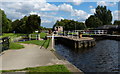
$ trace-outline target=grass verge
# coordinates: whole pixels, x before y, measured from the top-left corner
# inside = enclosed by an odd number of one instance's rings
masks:
[[[1,36],[0,37],[13,37],[17,37],[25,35],[26,34],[19,34],[15,33],[17,34],[11,33],[3,33],[3,35]]]
[[[40,35],[41,38],[46,38],[44,37],[48,34],[41,32]]]
[[[33,40],[29,41],[19,42],[20,43],[30,44],[34,44],[42,46],[46,48],[48,48],[50,41],[50,39],[46,40]]]
[[[24,48],[24,46],[17,43],[10,43],[10,49],[19,49]]]
[[[35,72],[58,72],[59,73],[59,72],[62,72],[62,74],[64,73],[64,74],[71,74],[71,72],[64,65],[51,65],[51,66],[29,67],[30,68],[18,69],[18,70],[2,70],[2,72],[16,72],[19,71],[20,72],[20,71],[24,71],[30,74],[34,74]],[[51,73],[50,73],[51,74]],[[54,73],[53,74],[54,74]],[[56,74],[56,73],[55,73]]]

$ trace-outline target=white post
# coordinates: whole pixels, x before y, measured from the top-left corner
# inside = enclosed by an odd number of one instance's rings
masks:
[[[52,49],[54,49],[54,32],[52,35]]]
[[[37,41],[37,37],[38,37],[36,33],[36,39]]]
[[[68,32],[68,38],[69,36],[69,30]]]
[[[73,34],[74,32],[72,30],[72,37],[73,39]]]
[[[79,33],[77,31],[77,38],[78,40]]]
[[[38,40],[40,40],[40,34],[38,34]]]
[[[31,40],[31,34],[29,34],[29,40]]]

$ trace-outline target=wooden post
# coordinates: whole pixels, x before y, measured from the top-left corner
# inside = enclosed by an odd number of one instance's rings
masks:
[[[83,33],[79,32],[79,38],[82,38],[82,34]]]

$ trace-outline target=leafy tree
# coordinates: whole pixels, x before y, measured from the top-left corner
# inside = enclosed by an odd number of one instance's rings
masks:
[[[31,33],[35,31],[35,30],[39,30],[40,28],[39,29],[40,23],[41,21],[40,16],[36,15],[31,15],[27,18],[29,19],[26,21],[26,26],[27,30],[26,28],[27,33]]]
[[[3,33],[8,32],[10,32],[12,28],[11,27],[11,20],[7,18],[7,17],[3,10],[0,9],[0,15],[1,21],[0,19],[0,24],[2,27],[2,31]]]
[[[53,27],[53,30],[55,26],[63,26],[64,28],[64,30],[80,30],[85,28],[84,25],[84,23],[72,20],[69,20],[65,19],[63,20],[57,21]]]
[[[13,28],[12,26],[14,32],[15,31],[18,33],[28,33],[26,34],[32,33],[36,30],[40,30],[40,25],[41,21],[40,16],[36,15],[29,15],[31,16],[26,17],[28,16],[24,16],[22,19],[18,20],[18,19],[13,22],[12,23]]]
[[[12,31],[14,31],[19,32],[18,27],[20,26],[19,22],[21,21],[17,19],[18,20],[13,21],[12,24]]]
[[[98,6],[96,9],[96,13],[94,15],[100,19],[103,23],[103,25],[107,25],[111,24],[112,20],[112,15],[110,10],[105,7],[107,6]]]
[[[87,19],[86,19],[85,23],[88,28],[98,28],[96,27],[102,26],[103,23],[102,22],[99,18],[93,15],[92,15]]]
[[[114,25],[120,25],[120,20],[115,20],[114,23]]]

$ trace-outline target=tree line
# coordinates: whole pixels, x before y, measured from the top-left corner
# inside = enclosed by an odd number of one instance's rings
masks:
[[[36,15],[34,15],[24,16],[23,18],[15,20],[16,21],[12,21],[9,19],[7,17],[3,10],[0,9],[0,13],[3,15],[1,15],[2,19],[0,22],[2,25],[2,33],[4,33],[13,32],[13,31],[17,33],[23,33],[27,34],[32,33],[36,30],[40,30],[42,28],[40,27],[41,21],[40,16]]]
[[[86,19],[85,23],[88,28],[96,28],[100,26],[106,25],[120,25],[120,21],[119,20],[115,20],[114,23],[114,24],[111,23],[113,18],[112,15],[111,11],[109,9],[108,10],[106,6],[98,6],[95,10],[95,12],[93,16],[92,14],[89,18],[88,16],[88,19]]]
[[[83,22],[79,22],[77,21],[64,19],[63,21],[62,18],[59,22],[58,20],[53,27],[53,30],[55,26],[63,26],[64,30],[81,30],[85,29],[85,24]]]
[[[80,30],[88,28],[96,28],[100,26],[107,25],[120,25],[120,20],[115,20],[113,24],[111,23],[112,21],[112,17],[113,19],[111,11],[109,9],[108,10],[106,6],[97,6],[97,9],[96,7],[94,15],[90,15],[85,21],[85,23],[80,22],[72,20],[66,20],[68,19],[58,21],[54,24],[53,28],[53,30],[55,26],[63,26],[64,28],[64,30],[76,30],[74,29],[79,30]]]
[[[63,26],[64,28],[64,30],[83,30],[87,28],[96,28],[100,26],[106,25],[120,25],[120,20],[116,20],[115,19],[114,24],[110,23],[112,22],[112,18],[113,18],[110,10],[106,8],[108,7],[105,6],[97,6],[97,9],[96,7],[94,15],[92,15],[85,20],[85,23],[72,20],[64,19],[65,20],[56,21],[56,22],[53,27],[54,28],[56,26]],[[0,28],[0,32],[1,30],[3,34],[4,33],[13,32],[13,31],[17,33],[32,33],[36,30],[48,30],[47,28],[40,26],[41,24],[41,20],[40,16],[36,15],[34,15],[24,16],[23,18],[15,20],[16,21],[10,21],[12,20],[8,19],[4,11],[0,9],[0,19],[3,19],[1,20],[0,21],[0,27],[3,27],[1,28]]]

